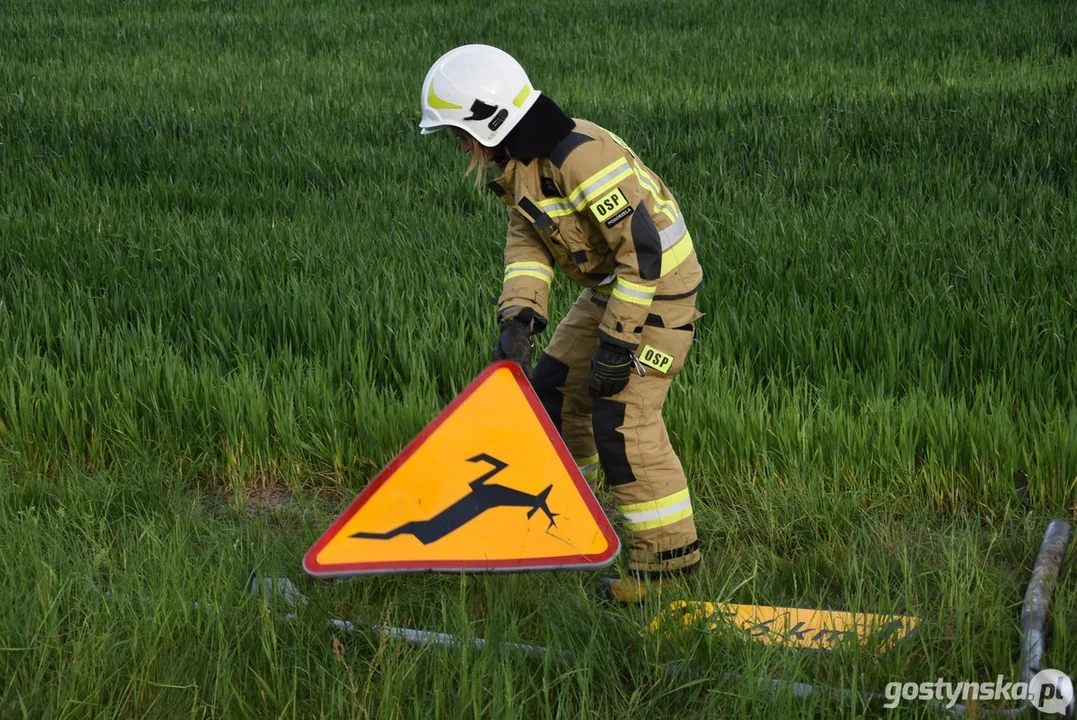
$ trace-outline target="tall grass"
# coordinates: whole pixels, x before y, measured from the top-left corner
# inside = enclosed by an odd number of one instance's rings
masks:
[[[712,557],[687,585],[635,609],[596,606],[588,573],[505,576],[436,576],[317,582],[299,577],[297,542],[331,520],[332,505],[300,497],[277,509],[190,497],[187,480],[165,464],[154,463],[110,470],[91,478],[68,470],[49,477],[0,470],[0,510],[7,549],[0,561],[10,602],[2,603],[0,661],[8,680],[0,695],[0,714],[12,717],[574,717],[585,714],[609,717],[880,714],[880,707],[770,694],[735,676],[783,678],[878,692],[888,680],[990,680],[1017,676],[1019,636],[1016,609],[1044,525],[1019,514],[984,526],[974,517],[943,520],[924,509],[898,514],[893,503],[812,492],[770,493],[757,486],[720,511],[712,504],[701,515]],[[890,653],[798,651],[747,643],[736,633],[646,633],[644,627],[670,600],[684,597],[917,615],[923,625]],[[475,637],[537,644],[552,650],[546,659],[457,648],[411,648],[373,632],[375,623],[450,632],[467,641]],[[1072,667],[1075,580],[1066,574],[1055,597],[1048,659],[1053,666]],[[245,594],[249,563],[263,576],[295,578],[310,601],[289,620],[290,607]],[[351,618],[360,632],[332,631],[328,618]],[[570,651],[576,662],[563,666],[552,653]],[[925,712],[914,704],[901,709],[909,717]],[[736,477],[738,484],[751,488],[750,477]]]
[[[105,466],[148,446],[206,461],[206,470],[230,476],[371,472],[482,367],[493,326],[486,298],[497,292],[500,210],[460,181],[451,143],[416,137],[415,88],[431,58],[473,31],[466,14],[411,4],[394,10],[314,4],[218,8],[201,3],[156,10],[120,5],[96,12],[26,6],[6,18],[4,132],[4,286],[0,347],[4,347],[0,443],[27,468],[70,457]],[[863,484],[901,477],[937,499],[1004,499],[1012,470],[1029,469],[1037,499],[1072,506],[1077,463],[1074,405],[1074,204],[1070,186],[1077,144],[1077,86],[1066,49],[1073,27],[1046,4],[1029,13],[1008,4],[954,13],[924,4],[895,7],[880,25],[872,3],[848,3],[834,9],[685,4],[648,18],[633,33],[654,43],[641,55],[599,6],[568,37],[578,42],[571,62],[544,48],[535,11],[496,7],[478,23],[478,37],[512,48],[530,67],[536,81],[570,110],[618,129],[668,178],[692,219],[709,282],[700,302],[707,314],[690,374],[672,403],[671,425],[693,451],[710,454],[700,470],[720,477],[739,468],[842,461]],[[705,422],[736,405],[731,421]]]

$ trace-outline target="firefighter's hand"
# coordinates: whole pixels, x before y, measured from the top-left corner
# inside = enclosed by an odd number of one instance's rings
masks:
[[[592,359],[592,369],[589,387],[589,394],[594,398],[609,397],[615,395],[625,388],[628,383],[633,364],[629,350],[615,345],[601,342]]]
[[[526,376],[531,377],[533,347],[530,338],[530,330],[529,325],[517,319],[505,319],[500,322],[501,332],[492,352],[492,361],[509,360],[518,364],[523,370]]]

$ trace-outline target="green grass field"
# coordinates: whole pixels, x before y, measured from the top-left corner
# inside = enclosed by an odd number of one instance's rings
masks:
[[[931,716],[914,702],[892,713],[872,705],[796,700],[727,678],[730,672],[880,691],[888,681],[989,680],[1019,672],[1019,605],[1047,522],[1077,507],[1077,11],[1061,2],[973,1],[463,3],[165,0],[150,3],[7,0],[0,20],[0,567],[7,590],[0,608],[0,717],[50,718]],[[626,139],[678,195],[707,275],[698,341],[667,405],[667,424],[690,477],[706,561],[689,583],[666,597],[918,615],[924,626],[891,653],[795,651],[746,642],[734,634],[638,632],[662,606],[606,610],[591,599],[592,573],[311,580],[301,570],[302,555],[357,492],[485,366],[496,329],[489,298],[499,292],[504,215],[496,199],[470,186],[451,136],[419,137],[419,83],[441,52],[470,41],[499,45],[519,58],[540,90]],[[405,644],[326,628],[330,616],[570,649],[578,664]],[[1048,665],[1077,674],[1077,575],[1068,567],[1053,598]],[[296,580],[311,602],[295,616],[244,594],[248,566]],[[553,290],[555,320],[576,296],[563,277]],[[665,676],[660,664],[680,660],[691,672]],[[1027,492],[1014,488],[1016,470],[1028,472]]]

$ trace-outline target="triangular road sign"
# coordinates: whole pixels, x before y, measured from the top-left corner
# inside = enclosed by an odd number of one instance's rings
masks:
[[[313,576],[337,576],[424,571],[511,571],[603,567],[612,563],[620,548],[619,540],[518,364],[504,361],[490,365],[378,475],[304,556],[304,569]]]

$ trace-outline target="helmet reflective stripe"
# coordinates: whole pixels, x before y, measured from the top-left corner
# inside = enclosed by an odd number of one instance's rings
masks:
[[[445,101],[438,97],[435,92],[432,83],[427,96],[427,103],[432,108],[442,110],[457,110],[462,109],[461,106]]]
[[[523,103],[525,102],[532,91],[529,85],[525,85],[523,87],[513,100],[513,104],[517,107],[522,107]]]
[[[422,119],[420,125],[422,134],[429,134],[446,126],[459,127],[487,147],[494,147],[503,140],[535,102],[541,93],[533,87],[521,65],[503,50],[486,45],[466,45],[454,49],[445,54],[432,65],[424,80],[421,96]]]

